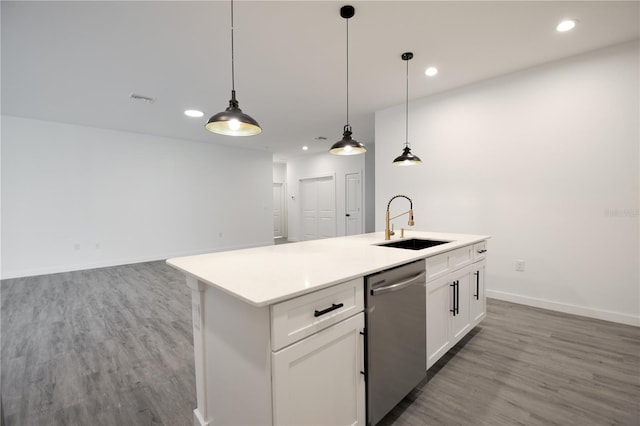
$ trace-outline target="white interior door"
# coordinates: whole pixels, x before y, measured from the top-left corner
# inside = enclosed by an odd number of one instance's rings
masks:
[[[301,208],[301,230],[303,240],[309,240],[323,238],[336,237],[335,198],[335,190],[334,177],[325,177],[300,180]]]
[[[328,238],[336,236],[336,227],[335,186],[333,177],[316,180],[317,187],[318,213],[318,234],[319,238]]]
[[[317,203],[317,188],[313,179],[300,180],[301,208],[301,230],[303,240],[312,240],[318,238],[318,228],[317,224],[318,220]]]
[[[281,238],[286,237],[285,219],[286,215],[285,213],[284,192],[284,183],[273,183],[273,218],[274,238]]]
[[[362,194],[360,172],[350,173],[345,174],[345,231],[346,235],[354,235],[362,233],[362,217],[361,213],[362,207]]]

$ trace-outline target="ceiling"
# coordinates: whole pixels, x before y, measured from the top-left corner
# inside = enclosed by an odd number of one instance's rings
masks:
[[[209,116],[227,108],[231,90],[230,3],[226,1],[124,1],[14,2],[2,0],[1,5],[1,105],[3,114],[270,151],[276,161],[326,150],[341,137],[346,120],[346,25],[338,10],[345,4],[355,5],[355,16],[349,20],[349,85],[350,121],[355,139],[369,145],[374,142],[374,111],[405,102],[406,68],[400,54],[412,50],[415,58],[409,62],[409,98],[415,99],[554,60],[640,37],[640,2],[470,1],[353,1],[235,1],[235,86],[241,109],[259,121],[264,131],[259,136],[237,138],[212,134],[203,128]],[[578,26],[569,33],[557,33],[554,26],[564,18],[578,18]],[[206,117],[195,119],[183,115],[184,109],[201,109]],[[155,98],[153,103],[129,99],[131,92]],[[432,64],[441,70],[436,77],[427,78],[423,71]],[[399,152],[405,135],[399,135]]]

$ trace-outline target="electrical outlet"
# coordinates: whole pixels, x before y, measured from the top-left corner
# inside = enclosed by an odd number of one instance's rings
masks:
[[[525,270],[525,261],[521,259],[517,259],[516,262],[516,271],[520,272],[524,272]]]

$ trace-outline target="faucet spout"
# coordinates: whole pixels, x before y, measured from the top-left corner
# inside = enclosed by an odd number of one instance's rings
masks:
[[[413,204],[411,198],[405,195],[395,195],[389,200],[386,211],[385,230],[385,240],[390,240],[390,237],[396,234],[390,226],[390,220],[403,215],[408,213],[409,217],[408,222],[408,226],[414,226]],[[410,207],[409,211],[400,214],[391,218],[390,215],[390,206],[392,201],[397,198],[403,198],[407,199],[410,203]]]

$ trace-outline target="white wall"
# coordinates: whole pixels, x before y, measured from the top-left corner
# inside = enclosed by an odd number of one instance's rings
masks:
[[[365,207],[367,203],[365,185],[367,181],[365,174],[365,156],[373,154],[368,151],[364,155],[344,156],[338,156],[327,153],[313,154],[292,159],[287,162],[287,187],[288,193],[287,197],[288,207],[288,240],[293,241],[300,241],[300,213],[299,180],[325,176],[335,175],[336,195],[336,214],[337,236],[345,236],[345,173],[360,172],[363,192],[363,224],[366,223],[366,211]]]
[[[375,162],[376,155],[375,144],[369,144],[367,147],[367,151],[365,154],[365,177],[364,181],[365,187],[365,198],[364,202],[365,210],[365,233],[375,232],[376,205],[375,192]]]
[[[287,169],[287,164],[283,162],[274,162],[273,165],[273,182],[276,183],[286,183]]]
[[[215,145],[7,116],[2,116],[2,236],[2,277],[6,278],[136,262],[211,251],[272,244],[272,159],[269,153],[234,149]],[[240,168],[232,159],[239,153],[243,158]]]
[[[396,193],[405,193],[414,199],[416,228],[422,230],[483,234],[490,234],[488,276],[488,296],[531,305],[631,324],[640,325],[639,224],[639,45],[635,42],[615,46],[498,78],[413,102],[409,106],[410,141],[414,152],[425,162],[417,168],[391,167],[391,160],[400,153],[404,130],[404,105],[376,113],[376,213],[383,212],[390,197]],[[515,259],[526,260],[525,272],[515,272]],[[384,215],[378,214],[375,228],[384,230]]]

